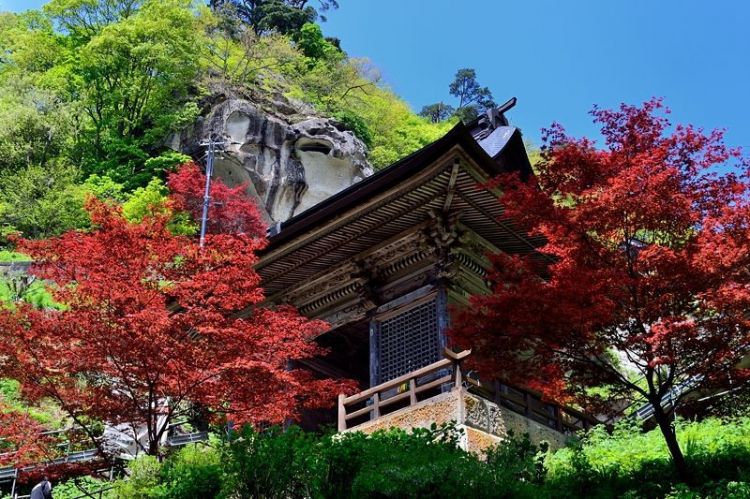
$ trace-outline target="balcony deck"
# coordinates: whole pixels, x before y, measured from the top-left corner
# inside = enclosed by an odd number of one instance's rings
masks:
[[[367,433],[391,427],[408,429],[455,421],[464,431],[464,448],[478,452],[501,441],[511,430],[516,436],[528,433],[534,442],[546,441],[556,448],[562,446],[570,435],[598,422],[576,410],[544,401],[534,393],[501,383],[483,384],[464,375],[460,364],[471,352],[456,353],[446,350],[444,359],[427,366],[351,396],[339,395],[338,420],[338,431],[362,431]]]

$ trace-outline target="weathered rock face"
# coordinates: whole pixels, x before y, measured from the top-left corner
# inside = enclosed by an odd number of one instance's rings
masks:
[[[366,149],[363,143],[350,132],[342,129],[333,119],[311,118],[295,122],[263,111],[249,101],[241,99],[228,99],[212,108],[209,114],[197,123],[194,130],[176,139],[172,147],[195,157],[200,157],[199,143],[211,136],[225,142],[223,153],[215,157],[215,174],[232,187],[246,182],[250,193],[258,198],[260,207],[264,209],[269,222],[283,222],[371,174],[372,170],[366,159]]]

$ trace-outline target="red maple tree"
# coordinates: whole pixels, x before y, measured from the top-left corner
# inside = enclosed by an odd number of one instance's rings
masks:
[[[266,227],[255,204],[246,194],[246,185],[244,184],[231,188],[220,181],[212,181],[210,191],[210,198],[211,208],[206,227],[207,233],[240,233],[258,237],[265,235]],[[205,176],[201,174],[200,168],[194,163],[187,163],[168,177],[167,184],[171,192],[171,197],[178,209],[186,211],[197,221],[201,218],[204,200],[205,186]]]
[[[32,401],[44,398],[54,399],[73,421],[84,428],[100,449],[104,446],[92,423],[125,424],[148,433],[141,450],[155,455],[169,424],[193,403],[217,417],[228,417],[235,423],[279,423],[298,416],[301,409],[329,405],[347,382],[317,379],[306,370],[294,368],[294,362],[324,353],[311,339],[328,327],[324,322],[306,319],[290,307],[264,308],[260,278],[254,269],[257,251],[266,245],[257,209],[216,180],[212,194],[212,224],[202,251],[196,238],[170,233],[170,213],[162,208],[135,225],[125,220],[118,207],[92,198],[86,203],[94,228],[90,231],[71,231],[59,237],[42,241],[20,240],[17,248],[33,258],[32,274],[48,282],[57,302],[64,304],[63,310],[41,310],[22,303],[1,313],[0,357],[4,375],[20,380],[23,395]],[[189,186],[206,181],[194,165],[187,165],[169,180],[174,192],[173,210],[190,205],[195,195]]]
[[[0,404],[0,467],[9,466],[19,467],[53,457],[54,451],[53,440],[43,434],[45,429],[42,424],[32,418],[24,412]]]
[[[747,176],[717,171],[743,166],[739,151],[725,147],[721,131],[707,133],[689,126],[671,126],[659,100],[654,99],[641,106],[622,105],[618,110],[593,109],[592,116],[601,127],[605,148],[597,148],[592,140],[571,138],[559,124],[545,131],[545,143],[535,176],[525,182],[510,173],[495,180],[508,220],[547,240],[535,257],[491,255],[490,294],[471,298],[471,306],[460,315],[452,334],[455,341],[474,350],[474,362],[480,373],[528,385],[557,400],[574,398],[591,403],[589,386],[607,386],[612,397],[639,395],[653,405],[654,416],[682,478],[687,478],[685,462],[663,401],[672,395],[674,404],[692,390],[742,381],[749,373],[735,368],[750,348],[750,194]]]

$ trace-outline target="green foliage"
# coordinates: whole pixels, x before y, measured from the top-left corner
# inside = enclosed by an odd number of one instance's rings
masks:
[[[154,178],[144,187],[140,187],[135,190],[126,202],[123,203],[122,210],[124,216],[129,222],[137,223],[150,213],[164,213],[167,209],[166,205],[168,198],[168,189],[162,180]]]
[[[593,428],[578,444],[550,455],[546,462],[548,473],[547,487],[554,492],[573,495],[584,494],[595,497],[610,497],[629,490],[632,497],[664,497],[678,481],[663,439],[657,429],[643,434],[635,424],[621,423],[610,436],[602,427]],[[750,418],[742,418],[730,421],[710,418],[700,422],[678,422],[676,433],[682,447],[693,479],[692,487],[706,491],[721,481],[749,482],[750,478]]]
[[[61,413],[58,407],[50,402],[44,401],[35,405],[29,405],[23,398],[20,389],[20,383],[15,380],[7,378],[0,378],[0,403],[8,410],[27,414],[36,421],[50,428],[57,428],[64,427],[68,421]]]
[[[162,493],[162,465],[155,456],[143,455],[128,464],[128,480],[121,480],[116,483],[116,497],[124,499],[147,499],[163,497]]]
[[[478,494],[488,484],[484,483],[489,476],[486,467],[469,454],[459,449],[457,445],[460,434],[452,424],[442,428],[416,429],[411,434],[395,429],[380,433],[360,441],[361,447],[359,459],[360,467],[354,476],[348,497],[455,497]],[[342,440],[339,444],[345,446],[353,444]]]
[[[437,123],[445,120],[454,115],[455,109],[451,106],[442,102],[424,106],[420,112],[419,115],[426,118],[433,123]]]
[[[162,476],[165,492],[162,497],[178,499],[203,498],[215,497],[220,491],[222,484],[222,464],[220,458],[220,454],[214,446],[203,445],[185,446],[181,449],[165,463],[162,469]]]
[[[50,292],[42,281],[34,280],[27,284],[23,284],[19,282],[22,278],[2,278],[0,281],[0,304],[10,306],[15,302],[22,301],[33,305],[38,308],[49,309],[63,309],[62,305],[55,302]]]
[[[711,419],[700,422],[680,422],[678,431],[694,479],[690,484],[679,485],[658,431],[643,433],[634,424],[622,423],[610,435],[600,426],[566,448],[554,452],[531,444],[528,435],[518,438],[511,436],[481,459],[458,448],[463,434],[452,424],[406,432],[397,428],[368,435],[356,432],[322,436],[291,427],[287,429],[271,428],[258,432],[247,426],[228,441],[212,440],[209,445],[188,446],[170,455],[161,464],[154,457],[142,457],[129,464],[130,478],[117,482],[116,497],[126,498],[297,497],[332,498],[444,497],[509,498],[579,497],[676,498],[746,498],[750,489],[750,417],[731,421]],[[12,389],[12,382],[0,383],[0,394]]]
[[[442,102],[424,106],[419,114],[435,123],[445,120],[452,116],[456,117],[466,123],[473,120],[482,112],[495,106],[492,94],[488,87],[481,87],[476,78],[476,71],[471,68],[461,68],[456,73],[454,79],[449,85],[449,93],[458,100],[455,108]]]
[[[200,55],[206,42],[198,12],[189,0],[54,0],[45,6],[43,13],[33,11],[20,15],[4,15],[0,20],[0,47],[4,56],[0,69],[0,122],[7,126],[0,127],[0,167],[43,165],[49,161],[65,159],[68,163],[80,165],[85,173],[107,174],[128,189],[147,184],[151,177],[162,172],[163,164],[148,161],[170,133],[192,122],[198,114],[196,102],[199,92],[196,85],[201,71]]]
[[[416,429],[411,433],[395,429],[368,435],[360,433],[320,436],[292,427],[285,430],[273,428],[258,432],[246,427],[228,442],[214,442],[208,446],[187,447],[168,457],[160,467],[152,458],[141,458],[131,464],[131,479],[118,485],[118,497],[128,498],[249,497],[283,498],[290,497],[337,498],[432,497],[532,497],[544,475],[537,449],[527,439],[512,440],[510,445],[493,452],[486,463],[457,447],[461,434],[452,423],[438,428]]]
[[[36,238],[54,236],[73,228],[86,228],[89,223],[88,216],[83,209],[85,192],[80,183],[80,172],[75,168],[64,166],[52,166],[44,167],[35,165],[17,170],[0,172],[0,225],[4,234],[18,230],[26,237]]]
[[[305,497],[316,496],[318,469],[315,450],[316,440],[314,436],[295,427],[282,431],[278,428],[272,428],[264,432],[255,432],[251,427],[245,427],[235,439],[226,447],[222,461],[226,464],[226,482],[224,488],[227,495],[235,495],[239,497]]]
[[[25,81],[9,81],[7,85],[0,88],[0,121],[3,125],[0,129],[0,170],[9,170],[36,165],[45,165],[70,149],[73,124],[69,106],[63,103],[51,92],[31,87]]]
[[[314,23],[308,22],[301,27],[298,33],[295,34],[293,38],[303,55],[311,59],[312,66],[318,61],[335,61],[343,59],[343,54],[338,47],[337,47],[324,37],[320,26]]]
[[[77,43],[82,44],[89,40],[107,26],[132,16],[143,2],[139,0],[53,0],[44,6],[44,10],[60,27],[64,31],[70,34]]]
[[[509,438],[502,444],[488,450],[486,457],[486,461],[492,477],[491,482],[501,487],[506,487],[505,493],[510,497],[531,496],[538,494],[539,486],[543,484],[546,477],[545,457],[548,451],[548,444],[544,442],[538,447],[531,443],[528,433],[516,439],[513,432],[509,430]]]
[[[297,34],[305,24],[314,22],[318,16],[317,10],[305,1],[293,0],[211,0],[210,4],[216,10],[227,15],[231,15],[250,26],[255,34],[274,32],[284,34]],[[335,0],[320,0],[319,7],[323,11],[339,6]]]
[[[13,262],[25,261],[29,261],[29,257],[21,253],[9,250],[0,250],[0,263]]]
[[[147,183],[153,173],[143,169],[149,149],[180,125],[193,120],[197,114],[197,107],[191,102],[190,89],[199,72],[199,56],[203,38],[198,23],[188,0],[147,1],[131,15],[104,27],[81,47],[74,73],[80,82],[81,102],[90,120],[90,125],[86,131],[90,138],[93,158],[86,166],[88,172],[107,173],[130,188]]]
[[[369,148],[373,146],[373,136],[368,125],[363,118],[351,111],[343,110],[336,113],[334,116],[341,124],[346,129],[352,132],[356,136]]]
[[[124,202],[129,196],[124,192],[124,186],[107,176],[101,176],[94,174],[87,178],[83,185],[85,192],[99,199],[112,201],[119,203]]]
[[[177,166],[178,166],[191,161],[190,156],[174,151],[167,151],[155,157],[149,158],[145,163],[145,171],[149,172],[152,177],[157,176],[160,178],[164,178],[166,174],[175,170]]]
[[[140,221],[151,210],[162,211],[166,209],[168,189],[158,177],[154,177],[145,185],[128,194],[126,186],[105,175],[91,175],[81,183],[82,173],[71,166],[31,166],[12,171],[0,171],[0,226],[4,235],[20,231],[25,237],[36,238],[55,236],[71,229],[87,229],[91,223],[84,207],[85,199],[91,195],[123,205],[123,211],[127,219],[134,222]],[[153,171],[162,173],[185,161],[187,157],[178,153],[169,153],[145,161]],[[177,234],[195,234],[195,225],[186,214],[177,214],[174,219],[173,228]]]
[[[168,203],[168,197],[169,191],[165,184],[158,178],[153,178],[146,186],[137,188],[127,199],[122,206],[122,211],[125,218],[129,221],[135,223],[140,222],[147,214],[159,213],[163,214],[169,212]],[[170,225],[170,229],[174,234],[185,235],[194,235],[197,230],[197,226],[188,213],[180,212],[174,214]]]
[[[53,491],[55,499],[78,499],[82,497],[86,497],[86,494],[90,494],[94,497],[98,497],[97,492],[109,487],[109,483],[103,480],[96,479],[91,477],[85,476],[65,481],[58,484],[54,484]]]

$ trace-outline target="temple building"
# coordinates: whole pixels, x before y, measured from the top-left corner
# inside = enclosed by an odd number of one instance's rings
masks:
[[[511,428],[516,434],[529,433],[533,440],[545,440],[561,446],[566,434],[588,425],[590,420],[580,413],[541,401],[535,394],[497,382],[478,382],[461,371],[460,363],[470,352],[453,352],[446,333],[451,321],[451,310],[466,304],[469,296],[488,291],[484,280],[488,252],[541,255],[535,251],[540,243],[501,218],[503,209],[496,193],[484,184],[500,172],[517,171],[530,176],[531,168],[520,130],[510,125],[502,113],[514,104],[514,100],[467,125],[458,124],[440,139],[392,165],[356,183],[272,228],[270,243],[257,266],[270,304],[293,304],[306,316],[327,321],[332,328],[315,340],[330,349],[329,356],[306,363],[307,367],[324,376],[348,378],[358,381],[361,393],[339,399],[336,414],[318,415],[336,422],[340,431],[356,430],[369,431],[388,426],[421,426],[453,420],[466,430],[465,448],[476,450],[498,441]]]

